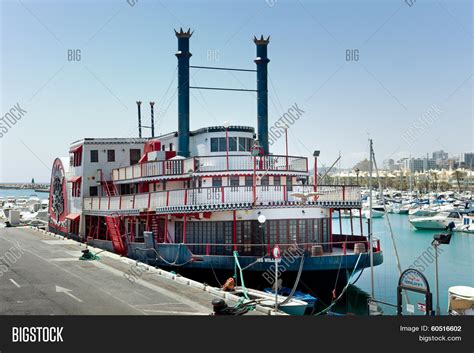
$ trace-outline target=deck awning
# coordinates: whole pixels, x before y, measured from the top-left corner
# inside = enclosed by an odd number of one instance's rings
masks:
[[[81,145],[71,148],[69,152],[72,153],[74,153],[81,152],[83,148],[83,145]]]
[[[68,180],[68,182],[74,182],[72,183],[78,182],[83,178],[80,176],[73,176],[72,178],[71,176]]]
[[[72,213],[71,213],[67,215],[66,218],[67,219],[73,221],[78,220],[80,218],[80,214]]]

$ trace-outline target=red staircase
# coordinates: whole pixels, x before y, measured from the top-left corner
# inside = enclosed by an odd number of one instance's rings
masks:
[[[100,172],[100,176],[102,189],[105,194],[105,196],[116,196],[118,193],[116,187],[116,186],[112,180],[107,180],[104,178],[104,174],[101,169]]]
[[[112,182],[114,181],[105,181],[104,186],[105,186],[106,196],[116,196],[117,194],[116,188],[114,183]]]
[[[127,244],[124,238],[121,233],[121,229],[120,222],[118,217],[109,216],[105,216],[105,222],[107,227],[108,233],[113,245],[114,251],[118,254],[123,256],[127,255]]]

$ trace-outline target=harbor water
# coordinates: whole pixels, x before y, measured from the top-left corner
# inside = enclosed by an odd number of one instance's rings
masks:
[[[422,272],[428,280],[433,297],[433,309],[436,309],[435,262],[432,255],[433,251],[427,251],[431,246],[433,235],[444,231],[417,230],[410,225],[408,215],[390,214],[388,216],[391,224],[400,261],[402,271],[412,266]],[[441,314],[447,314],[448,294],[448,287],[463,285],[468,286],[474,286],[474,235],[460,232],[454,232],[449,245],[441,245],[439,252],[439,285]],[[374,237],[379,238],[384,255],[384,260],[382,264],[374,268],[374,291],[376,299],[393,304],[397,304],[397,287],[399,276],[394,248],[385,216],[384,218],[373,218]],[[371,292],[371,279],[370,268],[366,268],[354,286],[349,287],[347,294],[335,308],[336,312],[362,314],[367,313],[367,300]],[[415,314],[420,315],[424,314],[419,310],[418,303],[424,303],[424,296],[409,291],[408,300],[415,307]],[[385,315],[396,314],[396,309],[387,305],[379,305]],[[350,224],[348,219],[342,219],[344,233],[350,230]],[[339,220],[335,219],[333,223],[333,229],[339,229]],[[364,219],[364,234],[367,234],[367,220]],[[404,304],[404,313],[408,314],[406,310],[405,296],[403,296]],[[355,232],[359,229],[355,224]]]
[[[50,193],[46,192],[39,192],[32,189],[0,189],[0,198],[14,197],[16,199],[21,198],[25,198],[27,199],[34,196],[40,198],[41,200],[46,199],[48,199]]]

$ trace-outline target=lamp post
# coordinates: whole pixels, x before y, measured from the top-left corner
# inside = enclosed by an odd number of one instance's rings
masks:
[[[230,125],[231,124],[227,121],[226,120],[223,124],[224,128],[225,128],[226,138],[226,166],[228,172],[229,170],[229,144],[228,129]]]
[[[258,219],[259,224],[260,224],[259,228],[261,229],[262,240],[260,241],[264,244],[266,244],[265,224],[266,220],[266,216],[262,214],[260,214],[257,219]],[[265,255],[265,248],[263,252]]]
[[[315,150],[313,153],[314,161],[314,192],[318,191],[317,190],[317,175],[318,177],[317,170],[317,158],[319,157],[320,153],[320,151],[319,150]]]
[[[438,317],[441,313],[440,307],[439,290],[439,283],[438,260],[438,249],[439,245],[444,244],[448,245],[450,242],[452,234],[452,230],[453,230],[455,226],[454,222],[450,222],[447,227],[448,233],[446,234],[435,234],[433,237],[432,245],[435,251],[435,270],[436,292],[436,301],[437,299],[436,308],[436,314]]]

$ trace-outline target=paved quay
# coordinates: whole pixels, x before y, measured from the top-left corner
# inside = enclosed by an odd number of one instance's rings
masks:
[[[28,228],[2,228],[0,232],[0,315],[209,315],[212,311],[211,300],[226,295],[225,301],[230,305],[235,303],[229,294],[220,292],[214,288],[207,287],[200,283],[157,269],[143,265],[137,266],[135,261],[105,251],[98,254],[101,260],[84,261],[79,259],[86,245],[44,232]],[[260,308],[246,315],[268,314],[271,310]],[[90,248],[95,253],[102,250]]]

